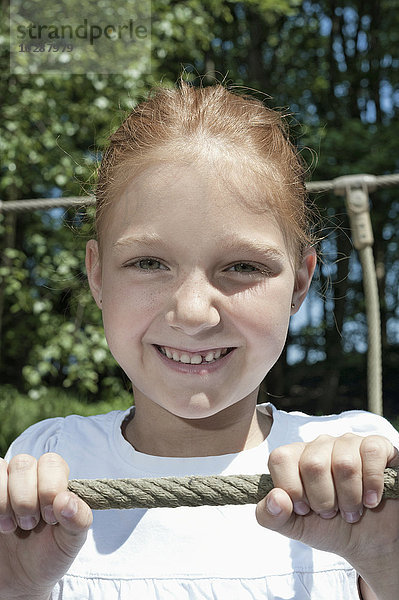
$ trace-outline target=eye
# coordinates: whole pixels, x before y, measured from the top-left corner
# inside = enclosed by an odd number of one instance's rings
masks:
[[[165,268],[160,261],[154,258],[149,257],[145,257],[129,263],[123,266],[132,267],[144,271],[154,271],[163,268]]]
[[[238,272],[244,272],[244,273],[257,271],[258,269],[252,265],[247,263],[238,263],[229,268],[231,269],[235,269],[237,273]]]
[[[229,271],[234,270],[234,272],[246,275],[246,274],[253,275],[266,275],[270,276],[272,273],[272,271],[266,267],[262,265],[254,265],[247,263],[240,262],[233,265],[226,270]]]

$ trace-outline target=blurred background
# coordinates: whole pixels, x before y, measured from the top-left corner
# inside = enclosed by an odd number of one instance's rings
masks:
[[[3,202],[32,198],[90,195],[93,191],[96,170],[107,135],[116,129],[128,112],[157,82],[172,86],[181,74],[194,85],[219,81],[249,88],[258,99],[268,95],[267,105],[289,110],[293,139],[309,166],[308,181],[329,180],[342,175],[364,173],[377,175],[399,172],[399,10],[392,0],[322,1],[257,0],[231,1],[207,0],[153,0],[151,4],[151,67],[137,59],[120,73],[38,73],[10,72],[9,55],[8,5],[4,2],[1,22],[0,145],[2,158],[0,196]],[[0,455],[15,436],[33,422],[47,417],[72,413],[93,414],[116,408],[127,408],[132,402],[129,383],[106,348],[99,311],[90,297],[84,269],[84,245],[92,235],[92,209],[74,208],[0,214]],[[287,410],[302,410],[315,414],[367,408],[366,375],[367,330],[360,263],[352,245],[343,197],[325,192],[311,195],[323,219],[319,229],[321,259],[308,300],[294,319],[283,355],[265,380],[261,397]],[[399,360],[399,186],[375,191],[370,197],[382,325],[384,413],[395,424],[398,418]],[[79,4],[72,0],[72,8],[79,12]]]

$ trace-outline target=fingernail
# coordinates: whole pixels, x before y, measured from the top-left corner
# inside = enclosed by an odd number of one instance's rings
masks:
[[[4,516],[0,516],[0,532],[3,533],[9,533],[15,530],[16,526],[15,523],[11,517]]]
[[[280,506],[273,497],[268,497],[267,500],[267,509],[271,515],[276,516],[277,516],[282,512],[282,508]]]
[[[344,510],[343,515],[344,519],[349,523],[355,523],[360,520],[362,514],[360,511],[348,512],[350,511],[346,512]]]
[[[305,502],[299,501],[301,502],[295,502],[294,505],[294,512],[299,515],[303,516],[309,513],[310,512],[310,508]]]
[[[26,530],[31,530],[35,528],[37,524],[37,519],[33,516],[20,516],[22,517],[17,517],[18,524],[21,529]]]
[[[70,497],[66,505],[61,511],[61,515],[66,518],[71,518],[77,513],[78,509],[77,501],[72,497]]]
[[[378,496],[377,492],[373,491],[368,491],[365,495],[364,504],[366,507],[371,508],[375,508],[378,504]]]
[[[43,513],[43,517],[47,524],[53,525],[57,524],[57,520],[55,517],[53,509],[51,505],[49,505],[44,507],[42,513]]]

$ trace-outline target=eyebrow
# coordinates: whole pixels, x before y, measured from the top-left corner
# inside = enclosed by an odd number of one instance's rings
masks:
[[[254,252],[262,254],[275,259],[283,259],[286,254],[274,245],[269,245],[234,234],[220,238],[218,241],[223,250],[249,253]],[[113,247],[117,249],[134,245],[155,246],[168,249],[169,245],[156,233],[143,232],[121,238],[113,243]]]
[[[235,234],[232,234],[227,237],[220,240],[220,244],[223,248],[223,250],[242,252],[254,252],[276,259],[283,259],[285,256],[284,252],[276,246],[239,236]]]
[[[148,232],[134,235],[125,236],[113,243],[113,247],[117,248],[121,247],[130,246],[135,244],[148,245],[157,245],[166,247],[167,245],[162,238],[158,234],[154,233],[146,233]]]

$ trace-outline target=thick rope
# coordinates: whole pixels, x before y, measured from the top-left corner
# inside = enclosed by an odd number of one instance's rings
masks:
[[[380,318],[380,311],[378,287],[372,247],[368,246],[359,250],[359,254],[362,267],[363,277],[363,283],[368,329],[367,377],[368,397],[368,409],[375,414],[383,415],[382,373],[381,325]]]
[[[89,196],[87,197],[74,197],[52,198],[47,198],[31,199],[11,201],[0,201],[0,212],[20,212],[38,210],[48,210],[53,208],[73,206],[82,207],[95,204],[95,196]]]
[[[399,184],[399,174],[389,174],[387,175],[378,176],[370,175],[358,175],[348,176],[354,179],[357,177],[360,178],[366,178],[367,184],[370,188],[370,191],[380,188],[385,188],[395,186]],[[331,180],[311,182],[306,183],[306,188],[308,192],[313,193],[325,192],[335,190],[337,186],[342,185],[342,180],[344,180],[345,176]]]
[[[353,245],[359,253],[363,275],[363,283],[368,330],[367,377],[368,399],[368,409],[378,415],[383,415],[382,360],[380,310],[376,268],[374,263],[373,250],[374,239],[370,211],[369,191],[375,189],[375,178],[368,175],[358,176],[354,175],[337,178],[336,183],[335,193],[339,195],[345,194],[345,202],[351,226]]]
[[[185,506],[194,507],[204,505],[218,506],[227,505],[255,504],[267,495],[273,487],[271,475],[263,474],[261,475],[198,476],[131,479],[113,479],[71,480],[68,485],[68,489],[76,494],[81,498],[93,509],[118,509],[173,507]],[[399,468],[385,470],[384,477],[384,498],[399,498]]]

